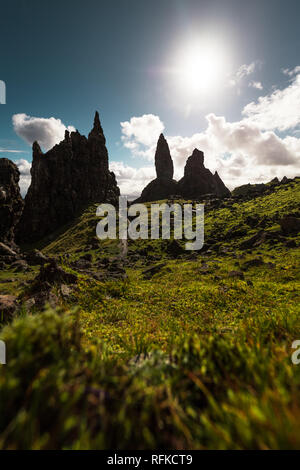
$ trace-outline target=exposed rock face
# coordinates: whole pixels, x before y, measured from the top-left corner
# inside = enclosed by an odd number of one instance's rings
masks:
[[[192,155],[188,158],[184,172],[184,177],[177,183],[173,178],[174,168],[168,144],[162,133],[158,141],[155,157],[155,162],[157,178],[149,183],[144,189],[140,197],[134,202],[146,202],[164,199],[177,195],[189,199],[197,199],[206,194],[212,194],[218,197],[225,197],[230,196],[230,192],[226,187],[217,172],[213,175],[210,171],[204,167],[204,154],[196,148]]]
[[[155,156],[155,163],[157,178],[162,178],[168,180],[173,180],[174,169],[173,162],[170,153],[169,147],[167,142],[163,134],[161,134],[158,141]]]
[[[171,195],[176,194],[177,188],[177,182],[173,178],[174,168],[168,144],[162,133],[158,141],[155,156],[155,163],[157,178],[149,183],[144,189],[140,197],[134,202],[145,202],[159,200],[167,198]]]
[[[20,175],[17,166],[9,160],[5,158],[1,158],[0,161],[0,241],[12,246],[14,246],[14,230],[20,218],[23,208],[23,200],[20,194],[20,190],[18,184]]]
[[[226,187],[217,172],[213,175],[204,165],[204,155],[202,151],[195,149],[187,161],[184,172],[184,177],[178,182],[178,191],[184,198],[193,199],[199,198],[205,194],[213,194],[219,197],[223,197],[230,196],[230,192]]]
[[[19,226],[18,240],[25,242],[34,242],[51,233],[74,218],[77,213],[89,204],[105,202],[115,203],[120,193],[113,173],[109,171],[106,143],[100,122],[98,112],[95,113],[94,126],[87,139],[77,131],[70,133],[66,131],[64,140],[44,154],[36,141],[33,145],[33,158],[31,171],[32,181],[25,199],[25,206]]]

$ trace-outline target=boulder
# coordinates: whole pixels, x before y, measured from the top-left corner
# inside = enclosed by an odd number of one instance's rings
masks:
[[[161,269],[165,267],[166,265],[166,263],[161,263],[150,267],[144,270],[142,274],[143,274],[144,279],[150,279],[156,274],[161,271]]]
[[[17,258],[18,256],[16,252],[11,248],[5,244],[1,242],[0,243],[0,254],[1,258],[3,256],[13,258]]]
[[[300,232],[300,218],[299,218],[292,216],[287,216],[285,217],[279,221],[281,228],[282,232],[286,235],[292,234],[296,234]]]
[[[29,268],[28,265],[25,260],[18,260],[11,264],[11,269],[15,270],[15,272],[24,272],[28,271]]]
[[[34,285],[44,291],[44,287],[51,286],[57,284],[73,284],[77,282],[77,276],[74,274],[66,272],[62,268],[58,266],[55,260],[51,259],[49,263],[41,266],[40,271],[38,275],[34,281]]]
[[[37,250],[34,250],[26,254],[25,258],[28,265],[32,266],[41,265],[45,264],[48,260],[48,259],[44,254]]]
[[[6,323],[12,319],[17,309],[18,304],[17,303],[17,299],[15,296],[11,295],[0,295],[0,324],[2,323]]]
[[[176,239],[173,239],[168,242],[166,251],[167,251],[168,254],[175,258],[185,253],[186,252],[185,250]]]

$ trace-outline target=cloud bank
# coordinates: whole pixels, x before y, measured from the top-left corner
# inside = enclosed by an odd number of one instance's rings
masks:
[[[300,139],[293,136],[280,136],[275,131],[281,131],[295,130],[300,124],[300,68],[296,67],[288,76],[292,77],[289,84],[284,90],[277,89],[268,95],[260,97],[257,102],[249,103],[242,111],[243,118],[236,122],[228,122],[225,117],[212,114],[206,115],[207,127],[204,131],[187,137],[181,136],[166,136],[175,165],[175,178],[181,178],[186,160],[196,146],[205,152],[205,165],[213,171],[217,170],[227,186],[231,189],[239,185],[250,182],[255,183],[268,181],[276,176],[280,179],[284,176],[293,177],[300,174]],[[158,136],[165,126],[159,117],[151,114],[138,117],[132,117],[130,121],[121,123],[122,139],[125,146],[131,150],[133,156],[153,161]],[[147,173],[144,168],[143,175],[139,175],[135,180],[135,192],[140,192],[151,179],[145,180]],[[254,63],[240,69],[238,77],[248,76],[256,68]],[[120,170],[119,177],[121,189],[124,179],[123,174]],[[126,184],[126,191],[130,191],[130,185]],[[260,90],[258,82],[255,87]]]
[[[66,127],[61,120],[53,117],[49,118],[32,117],[22,113],[13,115],[12,120],[14,129],[17,135],[18,135],[30,145],[32,145],[34,141],[38,141],[41,147],[46,151],[64,139],[64,134],[66,129],[70,131],[75,131],[75,127],[71,126]]]

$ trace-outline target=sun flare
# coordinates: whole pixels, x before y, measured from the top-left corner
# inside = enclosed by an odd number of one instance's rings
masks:
[[[221,46],[208,41],[200,41],[189,45],[183,49],[177,59],[176,70],[176,79],[181,88],[182,88],[188,93],[194,95],[198,93],[209,92],[214,90],[219,86],[226,76],[227,73],[228,63],[226,51]]]

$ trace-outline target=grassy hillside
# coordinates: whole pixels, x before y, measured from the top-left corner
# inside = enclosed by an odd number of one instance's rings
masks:
[[[272,192],[244,202],[232,199],[206,207],[205,226],[205,245],[201,253],[174,251],[169,241],[129,241],[126,259],[121,256],[119,241],[98,241],[95,237],[95,206],[90,207],[73,223],[42,244],[44,254],[56,257],[62,269],[79,277],[68,296],[60,295],[60,285],[52,286],[57,299],[57,308],[41,312],[25,303],[32,294],[32,280],[40,269],[35,266],[25,273],[15,273],[9,266],[0,275],[0,293],[18,292],[22,307],[12,324],[4,326],[0,333],[7,346],[7,365],[0,367],[0,448],[116,448],[271,449],[300,448],[300,367],[291,362],[293,340],[300,339],[299,285],[300,235],[282,234],[279,222],[286,215],[299,215],[300,199],[300,179],[279,187]],[[88,264],[82,261],[88,254]]]

